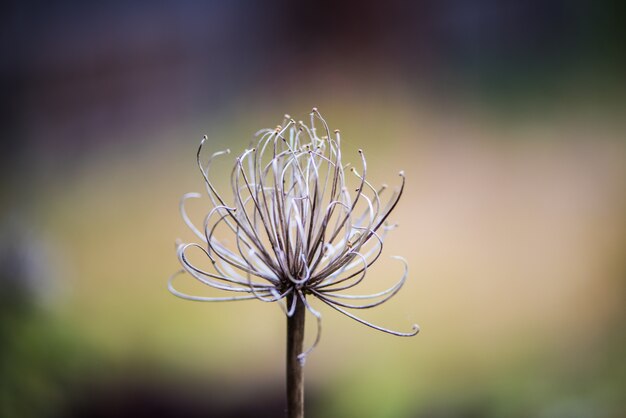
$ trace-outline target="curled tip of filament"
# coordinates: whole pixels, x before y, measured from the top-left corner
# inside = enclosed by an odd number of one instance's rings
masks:
[[[230,152],[231,152],[229,148],[224,151],[228,154],[230,154]]]
[[[283,116],[287,119],[290,119],[292,117],[288,114],[286,114]]]
[[[421,329],[420,328],[418,324],[413,324],[412,328],[414,333],[415,333],[414,335],[420,332]]]
[[[282,128],[282,126],[281,125],[277,125],[275,129],[276,131],[280,131]]]
[[[312,112],[317,112],[318,110],[318,108],[317,107],[313,107],[312,110]]]
[[[339,129],[335,129],[334,132],[334,133],[338,134],[336,133],[340,133],[340,130]]]
[[[404,177],[405,177],[405,173],[404,170],[403,170],[399,172],[399,176]]]

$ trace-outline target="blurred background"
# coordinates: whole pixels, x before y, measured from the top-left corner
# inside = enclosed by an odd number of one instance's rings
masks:
[[[401,168],[407,173],[407,189],[393,219],[401,225],[388,239],[385,256],[402,255],[410,262],[410,279],[395,300],[363,316],[385,326],[406,330],[416,321],[423,331],[413,339],[396,338],[368,329],[322,306],[324,329],[321,344],[307,361],[307,408],[310,417],[542,417],[622,417],[626,409],[626,303],[626,34],[623,2],[455,0],[403,2],[167,1],[5,1],[1,7],[0,276],[0,417],[278,417],[283,415],[285,319],[277,306],[256,301],[226,304],[192,303],[175,298],[165,289],[168,276],[178,269],[174,239],[193,239],[177,212],[180,195],[203,187],[194,156],[202,134],[210,136],[209,149],[243,151],[257,129],[276,126],[286,112],[301,120],[316,105],[333,128],[341,128],[346,161],[354,160],[356,147],[365,149],[374,184],[394,183]],[[381,289],[402,271],[386,256],[372,271],[365,289]]]

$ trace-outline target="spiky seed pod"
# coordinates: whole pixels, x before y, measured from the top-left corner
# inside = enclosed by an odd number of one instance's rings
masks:
[[[197,193],[188,193],[181,198],[180,209],[184,221],[203,243],[180,243],[176,251],[183,269],[177,273],[187,273],[209,287],[235,293],[231,296],[211,297],[189,295],[178,291],[173,284],[174,275],[169,280],[169,290],[175,295],[188,300],[213,302],[257,299],[266,302],[279,302],[287,316],[292,316],[298,299],[317,320],[318,332],[313,346],[299,357],[302,361],[317,344],[321,334],[321,314],[309,304],[306,297],[315,297],[337,311],[369,327],[398,336],[412,336],[418,334],[419,327],[414,324],[411,332],[397,332],[368,322],[348,311],[371,308],[383,304],[397,294],[407,279],[408,265],[402,257],[392,257],[404,264],[404,273],[394,285],[378,293],[359,295],[344,293],[364,281],[371,265],[380,258],[387,233],[397,226],[386,222],[404,192],[405,174],[400,171],[401,185],[391,193],[386,185],[376,188],[367,179],[367,165],[363,150],[358,151],[361,166],[358,170],[342,161],[340,131],[336,130],[331,134],[330,128],[317,109],[312,108],[309,125],[286,116],[282,124],[274,128],[257,131],[255,144],[237,157],[230,173],[232,199],[228,200],[218,192],[210,177],[210,165],[215,158],[229,154],[229,150],[214,153],[203,163],[202,153],[206,138],[202,140],[197,153],[197,162],[203,177],[211,208],[204,220],[202,230],[195,226],[185,211],[185,203],[188,199],[203,197]],[[191,263],[186,253],[192,247],[200,250],[209,259],[214,271],[205,271]],[[229,241],[217,237],[216,232],[221,229],[231,237]],[[321,123],[321,138],[315,122]]]

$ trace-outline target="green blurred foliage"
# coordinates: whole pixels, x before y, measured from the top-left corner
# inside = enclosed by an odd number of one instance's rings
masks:
[[[66,323],[42,311],[19,312],[3,310],[0,325],[0,406],[0,416],[8,418],[38,418],[59,416],[67,407],[67,402],[72,392],[82,384],[97,375],[101,365],[98,361],[97,350],[86,344],[77,332]]]

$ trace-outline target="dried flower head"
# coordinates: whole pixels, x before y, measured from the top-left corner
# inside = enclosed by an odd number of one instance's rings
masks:
[[[401,185],[391,193],[386,185],[376,189],[366,178],[367,166],[363,150],[358,150],[362,166],[358,169],[342,162],[340,131],[335,130],[333,135],[317,109],[310,112],[310,125],[291,119],[287,114],[281,126],[257,131],[254,146],[237,157],[229,177],[234,200],[228,202],[208,177],[211,163],[216,157],[228,154],[229,150],[214,153],[205,163],[202,158],[203,138],[197,153],[197,162],[205,182],[207,196],[212,206],[205,218],[202,230],[195,226],[185,211],[186,199],[202,197],[197,193],[188,193],[181,198],[180,208],[183,220],[203,243],[179,243],[177,252],[182,268],[177,274],[186,272],[208,287],[236,293],[232,296],[210,297],[189,295],[176,290],[170,277],[169,290],[175,295],[188,300],[217,302],[256,299],[266,302],[278,302],[288,316],[292,316],[298,299],[317,318],[318,332],[314,345],[299,357],[303,360],[319,341],[321,330],[321,314],[307,302],[307,297],[313,296],[337,311],[369,327],[398,336],[412,336],[418,333],[419,327],[415,324],[411,332],[398,332],[372,324],[347,311],[375,307],[389,300],[401,289],[407,278],[408,267],[404,258],[396,257],[404,266],[404,273],[393,286],[374,294],[356,295],[344,293],[360,284],[365,278],[370,267],[381,255],[385,238],[396,225],[387,223],[387,218],[396,206],[403,192],[405,181],[404,173],[400,171]],[[206,271],[192,264],[186,254],[190,248],[197,248],[208,258],[215,271]],[[321,137],[315,122],[321,123]],[[222,238],[226,233],[230,235],[230,242]]]

